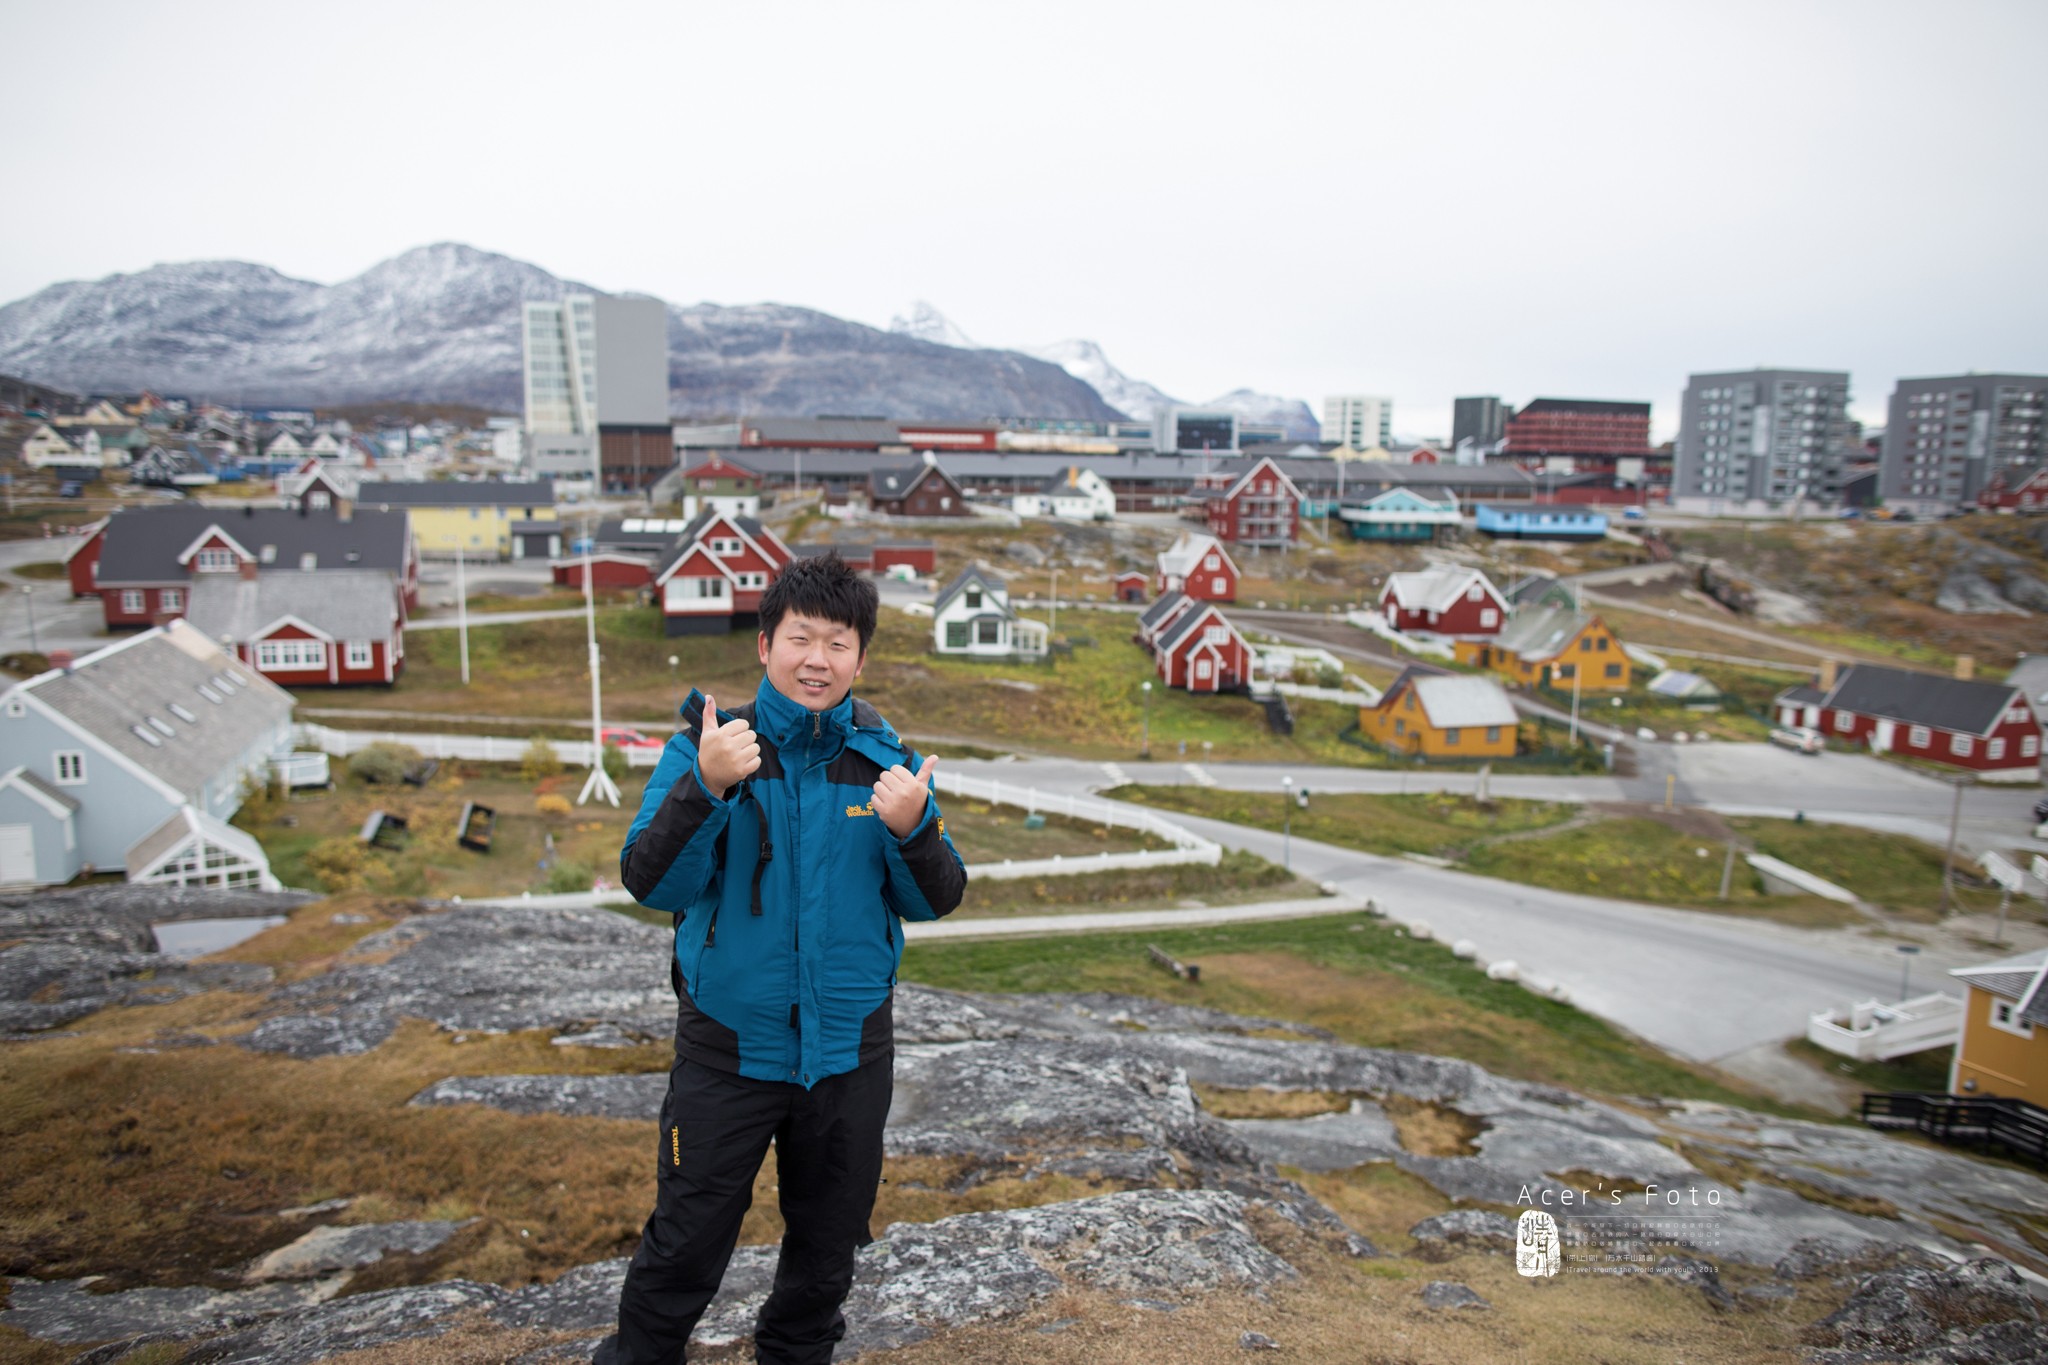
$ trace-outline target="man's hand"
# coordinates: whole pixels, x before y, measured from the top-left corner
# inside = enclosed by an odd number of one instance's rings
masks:
[[[873,788],[873,808],[886,827],[900,840],[914,830],[923,817],[927,801],[928,782],[937,761],[937,755],[927,756],[918,773],[913,774],[903,765],[895,765],[882,773]]]
[[[715,701],[708,693],[703,700],[701,735],[698,747],[699,768],[704,782],[711,794],[722,799],[727,791],[757,770],[761,762],[758,739],[750,724],[745,719],[735,719],[722,725],[718,723]]]

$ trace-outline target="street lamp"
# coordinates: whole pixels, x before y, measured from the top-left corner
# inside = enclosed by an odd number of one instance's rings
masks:
[[[1149,736],[1149,711],[1152,683],[1149,679],[1141,682],[1141,691],[1143,703],[1143,715],[1141,733],[1141,746],[1140,757],[1150,759]]]
[[[1908,998],[1910,975],[1910,968],[1913,956],[1918,954],[1922,949],[1916,945],[1899,944],[1895,947],[1902,956],[1902,977],[1900,999],[1902,1003]]]
[[[1288,774],[1281,779],[1283,794],[1283,869],[1291,873],[1291,813],[1294,806],[1293,793],[1294,779]]]
[[[21,589],[26,605],[31,641],[31,652],[40,653],[33,608],[33,600],[32,585],[22,584]]]
[[[676,712],[675,726],[679,731],[682,727],[681,704],[679,680],[679,657],[675,655],[669,655],[667,660],[672,672],[672,691]]]

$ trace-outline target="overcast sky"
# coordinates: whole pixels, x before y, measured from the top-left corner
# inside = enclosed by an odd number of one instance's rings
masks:
[[[2039,150],[2048,122],[2048,4],[2012,3],[1552,3],[727,5],[592,3],[123,4],[0,0],[0,45],[13,55],[0,90],[11,206],[0,222],[0,299],[166,261],[236,257],[334,283],[412,246],[450,239],[529,260],[563,276],[683,302],[785,301],[880,326],[924,297],[984,345],[1094,338],[1122,370],[1196,402],[1240,385],[1310,400],[1338,391],[1392,394],[1398,432],[1441,434],[1454,394],[1650,399],[1666,435],[1688,371],[1776,365],[1850,370],[1858,414],[1876,421],[1899,375],[2048,368],[2047,182]]]

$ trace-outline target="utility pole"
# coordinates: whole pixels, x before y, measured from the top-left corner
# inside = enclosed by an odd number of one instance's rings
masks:
[[[1953,860],[1957,839],[1964,778],[1953,779],[1954,791],[1949,835],[1944,858],[1943,889],[1943,909],[1945,914],[1954,912],[1954,885]]]
[[[31,650],[35,653],[40,653],[36,627],[33,611],[33,594],[31,585],[24,584],[21,589],[27,608],[28,623],[31,637]]]
[[[458,629],[460,652],[461,683],[466,687],[470,681],[470,670],[466,615],[466,586],[463,549],[457,547],[457,565]]]
[[[1733,866],[1736,853],[1736,842],[1731,838],[1727,845],[1719,891],[1719,899],[1724,901],[1729,899],[1732,887]]]
[[[591,684],[591,770],[578,799],[578,804],[588,804],[594,794],[616,808],[620,803],[620,792],[603,765],[600,675],[600,656],[595,634],[594,601],[594,542],[595,520],[586,527],[583,581],[585,598],[589,669]]]
[[[1140,683],[1143,703],[1143,714],[1141,730],[1141,743],[1140,758],[1150,759],[1149,732],[1149,713],[1152,684],[1149,679]]]

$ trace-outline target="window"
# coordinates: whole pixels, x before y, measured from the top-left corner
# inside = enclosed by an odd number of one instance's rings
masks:
[[[1606,652],[1610,644],[1608,638],[1604,636],[1595,637],[1595,647],[1598,652]]]
[[[1582,637],[1578,643],[1580,652],[1592,652],[1593,648],[1593,641],[1591,637]]]
[[[299,566],[300,570],[306,572],[314,571],[317,567],[317,554],[313,552],[307,552],[300,555]]]
[[[1484,608],[1480,615],[1480,623],[1482,627],[1492,627],[1498,625],[1498,610],[1494,608]]]
[[[268,544],[261,547],[259,555],[260,563],[269,564],[275,563],[277,555],[277,547],[273,544]]]
[[[1394,727],[1394,732],[1398,735],[1406,735],[1406,719],[1401,717],[1396,717]]]
[[[952,500],[950,496],[942,496],[940,500],[941,511],[950,510]]]
[[[1457,728],[1450,728],[1445,731],[1445,744],[1453,746],[1460,744],[1461,731]]]
[[[331,496],[326,490],[315,490],[308,496],[308,505],[313,510],[327,510],[331,505]]]
[[[2020,744],[2020,753],[2022,757],[2032,758],[2038,756],[2039,748],[2039,740],[2038,736],[2029,735],[2022,738]]]
[[[1556,677],[1570,679],[1576,676],[1576,664],[1564,663],[1555,666]]]
[[[17,718],[25,716],[27,712],[26,704],[18,695],[7,699],[5,706],[5,714],[10,717]]]
[[[371,642],[366,641],[350,641],[346,644],[344,665],[352,669],[367,669],[373,666],[373,654]]]
[[[1993,1027],[2024,1038],[2031,1038],[2033,1034],[2033,1025],[2018,1018],[2016,1002],[1994,1000],[1989,1018]]]
[[[202,573],[232,572],[236,570],[237,562],[234,551],[223,548],[207,548],[199,551],[195,557],[194,566],[196,571]]]
[[[323,641],[300,639],[260,641],[257,646],[257,667],[263,671],[289,671],[327,668],[326,645]]]
[[[1226,578],[1220,575],[1212,579],[1212,593],[1221,598],[1228,595],[1228,586]]]
[[[1846,710],[1837,710],[1834,714],[1834,727],[1838,732],[1847,733],[1852,731],[1855,721],[1854,713]]]
[[[202,683],[196,685],[196,689],[206,700],[215,705],[222,705],[222,698],[220,694],[206,684]]]
[[[1972,755],[1974,750],[1974,742],[1973,737],[1957,734],[1950,737],[1950,751],[1953,756],[1960,757],[1968,757]]]
[[[188,723],[196,723],[198,719],[197,715],[181,704],[173,702],[168,704],[167,708],[174,716]]]
[[[60,785],[78,785],[86,782],[85,757],[83,751],[58,751],[53,754],[53,765],[56,782]]]
[[[1910,747],[1925,748],[1931,743],[1931,733],[1928,727],[1919,725],[1910,726],[1908,742]]]
[[[2004,738],[1993,738],[1987,741],[1987,759],[1995,761],[2004,759],[2006,746]]]
[[[977,643],[987,645],[997,645],[1001,644],[1002,622],[998,618],[986,618],[975,622]]]
[[[120,610],[123,615],[141,615],[145,609],[145,594],[139,590],[130,589],[121,591]]]
[[[722,538],[714,538],[710,543],[711,552],[716,555],[729,555],[741,553],[742,543],[738,538]]]
[[[1204,627],[1204,640],[1210,643],[1222,644],[1228,641],[1230,634],[1230,628],[1226,625],[1217,624]]]
[[[767,579],[766,572],[741,572],[736,575],[738,590],[756,590],[765,588]]]
[[[1194,675],[1197,679],[1204,680],[1209,678],[1211,670],[1211,665],[1209,660],[1205,658],[1196,661],[1194,669]]]
[[[1604,677],[1611,679],[1622,677],[1623,667],[1620,663],[1609,663],[1604,666]]]
[[[979,589],[971,588],[964,593],[966,607],[971,610],[979,610],[983,604],[983,594]]]
[[[1497,743],[1501,735],[1501,727],[1497,726],[1491,726],[1486,728],[1486,741],[1489,743]]]
[[[969,623],[962,621],[947,622],[946,631],[946,643],[948,648],[965,649],[969,643]]]
[[[184,611],[184,590],[175,588],[167,588],[161,590],[159,595],[160,609],[165,612]]]
[[[1205,557],[1203,568],[1213,572],[1220,568],[1220,557],[1216,554],[1212,553]]]
[[[725,596],[725,581],[721,579],[714,579],[709,578],[696,580],[698,599],[719,599]]]

